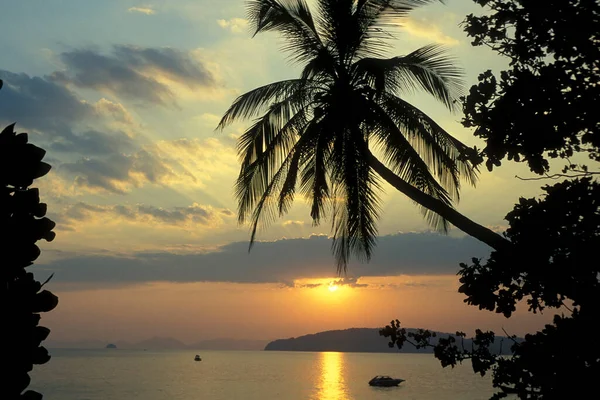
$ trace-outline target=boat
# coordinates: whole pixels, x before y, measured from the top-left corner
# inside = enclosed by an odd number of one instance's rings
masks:
[[[201,361],[201,359],[199,355],[196,355],[194,359],[196,361]]]
[[[405,381],[405,380],[397,378],[392,378],[388,376],[376,376],[370,380],[369,383],[370,386],[387,387],[397,386],[401,383]]]

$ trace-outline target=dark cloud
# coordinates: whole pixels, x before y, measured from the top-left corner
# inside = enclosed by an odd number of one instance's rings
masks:
[[[17,122],[17,128],[39,134],[35,139],[36,143],[53,152],[87,155],[104,155],[131,151],[135,147],[131,139],[124,132],[108,130],[103,131],[86,129],[76,133],[77,126],[100,121],[103,116],[127,124],[132,124],[131,116],[121,104],[102,99],[94,104],[83,101],[67,88],[44,77],[35,77],[0,70],[0,77],[5,83],[0,93],[0,123]]]
[[[72,92],[62,85],[42,77],[30,76],[24,73],[18,74],[7,71],[0,70],[0,77],[4,82],[4,86],[0,92],[0,122],[13,122],[17,121],[20,126],[54,134],[70,131],[72,124],[93,116],[95,112],[93,106],[80,100]]]
[[[248,283],[274,283],[283,284],[298,279],[332,277],[335,273],[335,264],[330,251],[331,241],[324,236],[314,236],[308,239],[289,239],[272,242],[258,242],[249,254],[246,242],[237,242],[224,246],[213,252],[189,254],[175,254],[167,252],[137,253],[127,257],[95,256],[84,256],[68,258],[44,265],[44,269],[56,273],[56,282],[83,282],[94,283],[100,286],[117,284],[156,281],[183,282],[214,281]],[[489,249],[471,237],[457,238],[426,233],[418,234],[409,233],[380,237],[373,259],[369,264],[350,263],[348,272],[351,277],[403,275],[455,274],[458,270],[458,264],[469,260],[473,257],[484,257],[489,255]],[[361,285],[353,278],[341,282],[350,285]]]
[[[49,144],[49,149],[58,152],[77,153],[85,155],[108,155],[123,152],[128,152],[132,150],[136,147],[130,137],[126,134],[122,132],[107,133],[94,130],[90,130],[79,134],[76,134],[69,131],[64,131],[62,135],[58,137]]]
[[[154,206],[142,204],[134,205],[94,205],[83,202],[79,202],[68,206],[60,213],[54,213],[51,218],[58,223],[57,230],[74,230],[77,224],[95,219],[111,220],[120,218],[130,221],[157,223],[162,225],[181,226],[188,224],[197,225],[212,225],[216,223],[220,223],[224,216],[228,217],[232,215],[231,210],[216,208],[195,203],[186,207],[159,208]]]
[[[121,154],[113,154],[105,158],[82,158],[72,163],[64,163],[59,167],[59,171],[74,175],[76,184],[92,189],[100,189],[119,194],[127,193],[131,187],[138,187],[146,183],[160,183],[172,176],[173,172],[165,163],[154,155],[145,150],[141,150],[131,155]]]
[[[214,86],[215,79],[208,69],[190,53],[172,48],[148,48],[118,45],[113,47],[111,54],[105,55],[94,49],[79,49],[62,53],[60,57],[66,67],[66,71],[58,71],[52,74],[52,79],[57,82],[70,83],[82,88],[90,88],[103,92],[108,92],[120,98],[128,98],[156,104],[174,103],[174,96],[168,86],[158,80],[157,77],[165,78],[186,85],[191,88],[203,86]]]

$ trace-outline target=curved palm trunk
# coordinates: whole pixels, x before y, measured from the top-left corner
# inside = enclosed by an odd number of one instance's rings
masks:
[[[433,211],[443,217],[459,229],[473,237],[485,243],[489,246],[496,250],[501,250],[511,245],[510,241],[489,229],[471,220],[454,209],[433,197],[424,193],[411,185],[399,177],[376,158],[374,155],[370,154],[370,164],[374,171],[378,173],[385,181],[417,203]]]

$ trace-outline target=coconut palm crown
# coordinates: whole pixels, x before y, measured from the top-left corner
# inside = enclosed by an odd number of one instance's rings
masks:
[[[300,77],[261,86],[238,97],[222,117],[217,129],[222,129],[239,119],[254,119],[252,124],[241,136],[237,144],[242,166],[235,186],[239,223],[251,222],[251,247],[260,222],[267,224],[288,211],[297,192],[310,200],[310,217],[316,226],[325,216],[332,220],[333,248],[340,271],[345,269],[351,253],[364,261],[370,258],[376,242],[377,228],[376,222],[381,210],[381,177],[421,206],[426,218],[436,228],[446,232],[450,223],[494,247],[504,239],[458,213],[451,204],[459,199],[461,179],[475,185],[478,172],[465,155],[468,148],[420,110],[401,97],[415,90],[424,90],[452,111],[457,107],[462,85],[462,72],[440,46],[430,45],[418,49],[407,55],[385,58],[391,36],[387,30],[415,8],[439,0],[317,0],[314,15],[305,0],[254,0],[247,2],[248,18],[255,34],[271,31],[277,32],[284,41],[283,48],[293,61],[303,65]]]

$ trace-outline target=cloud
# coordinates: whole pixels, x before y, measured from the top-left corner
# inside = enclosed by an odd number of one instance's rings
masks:
[[[17,126],[40,136],[34,139],[36,143],[54,151],[77,154],[103,154],[130,151],[134,148],[131,138],[124,132],[107,128],[107,122],[116,123],[116,126],[127,128],[133,126],[133,117],[123,105],[103,98],[93,104],[79,99],[74,93],[64,86],[45,77],[38,77],[4,71],[0,71],[0,79],[5,79],[5,86],[0,93],[0,123],[17,122]],[[88,125],[96,125],[99,129],[90,129]]]
[[[97,114],[104,116],[125,124],[130,125],[134,123],[132,115],[129,112],[122,104],[118,103],[102,98],[94,104],[94,108]]]
[[[105,158],[82,158],[74,162],[61,164],[58,171],[75,175],[75,182],[79,186],[91,189],[100,189],[118,194],[125,194],[135,187],[140,187],[147,183],[161,184],[170,177],[175,176],[175,174],[168,165],[154,155],[143,149],[132,154],[112,154]]]
[[[0,77],[4,82],[4,86],[0,92],[0,121],[4,122],[11,121],[18,121],[19,125],[40,132],[47,132],[51,134],[59,134],[70,129],[73,124],[94,116],[96,113],[93,106],[86,102],[82,101],[72,92],[62,85],[42,77],[32,76],[22,73],[18,74],[0,69]]]
[[[429,40],[433,42],[450,46],[458,45],[460,41],[444,33],[438,25],[425,18],[420,18],[418,19],[410,17],[406,17],[398,24],[403,30],[405,32],[412,36]]]
[[[314,279],[332,277],[335,273],[335,263],[330,253],[331,241],[323,236],[314,236],[307,239],[288,239],[271,242],[258,242],[249,254],[247,242],[237,242],[220,247],[216,251],[180,253],[164,252],[138,252],[127,256],[83,255],[61,259],[39,266],[47,271],[56,273],[56,282],[70,283],[83,282],[104,286],[118,284],[132,284],[155,281],[184,282],[210,281],[214,282],[269,283],[283,284],[300,279]],[[341,284],[360,285],[358,277],[376,277],[398,275],[429,275],[456,274],[459,263],[467,261],[474,257],[483,257],[489,255],[489,249],[471,237],[457,238],[429,233],[407,233],[380,237],[373,259],[369,264],[351,263],[347,271],[353,278],[341,281]]]
[[[79,202],[65,206],[58,214],[53,214],[52,218],[57,224],[57,230],[77,230],[77,226],[83,223],[87,224],[100,223],[107,225],[119,225],[125,223],[196,228],[200,226],[213,227],[220,225],[225,218],[229,218],[234,214],[229,210],[196,203],[186,207],[161,208],[146,204],[128,205],[94,205],[83,202]]]
[[[360,283],[358,278],[352,277],[345,277],[347,278],[342,278],[334,281],[330,284],[332,285],[339,286],[346,286],[356,288],[364,287],[368,287],[369,285],[365,283]]]
[[[305,222],[304,221],[292,220],[287,220],[282,223],[282,225],[285,227],[294,227],[299,228],[304,226],[305,224]]]
[[[367,283],[361,283],[360,278],[354,277],[344,277],[337,279],[331,280],[324,282],[304,282],[297,280],[291,282],[287,282],[281,283],[283,287],[301,288],[305,288],[312,289],[319,288],[325,286],[339,286],[337,287],[345,286],[355,288],[365,288],[370,286],[374,286]],[[378,287],[381,285],[374,285]]]
[[[211,87],[216,85],[215,78],[212,73],[194,54],[169,47],[159,48],[142,47],[122,45],[115,45],[109,55],[102,54],[95,49],[79,49],[63,53],[59,56],[65,66],[65,70],[54,72],[50,77],[56,82],[74,85],[81,88],[88,88],[120,98],[126,98],[160,105],[175,104],[175,95],[169,87],[169,83],[181,84],[190,88]]]
[[[150,7],[146,7],[132,7],[128,8],[128,12],[139,13],[141,13],[147,15],[152,15],[156,13],[156,11]]]
[[[104,98],[92,103],[82,100],[68,87],[69,82],[54,78],[32,76],[0,70],[0,78],[6,82],[0,96],[0,123],[8,124],[16,120],[19,128],[39,135],[31,140],[56,154],[62,162],[54,161],[52,166],[65,178],[75,178],[76,187],[94,192],[101,191],[123,194],[148,183],[157,184],[182,184],[201,187],[216,176],[234,175],[237,171],[237,158],[233,148],[216,139],[196,140],[189,139],[167,140],[143,144],[138,141],[141,135],[132,115],[121,103]],[[184,80],[200,82],[203,76],[199,70],[195,70],[182,59],[170,65],[167,57],[171,50],[135,49],[122,46],[115,49],[117,59],[134,66],[152,64],[166,75],[177,76]],[[205,114],[203,118],[214,121],[213,114]]]
[[[122,195],[148,184],[171,186],[182,185],[188,188],[205,188],[210,181],[227,186],[237,170],[237,160],[234,150],[222,144],[218,139],[210,138],[203,140],[182,138],[174,140],[163,140],[139,146],[123,132],[113,132],[110,136],[93,130],[82,134],[69,136],[60,142],[53,143],[52,148],[57,151],[77,150],[83,157],[58,165],[57,170],[61,175],[73,178],[77,187],[93,192],[108,192]]]
[[[203,187],[209,182],[214,182],[218,176],[220,180],[224,178],[228,179],[228,184],[234,181],[229,182],[233,176],[237,175],[239,168],[237,156],[234,148],[225,144],[217,138],[197,139],[182,138],[174,140],[165,140],[159,141],[146,148],[166,164],[171,166],[176,173],[178,183],[190,184],[191,181],[198,186]]]
[[[217,20],[218,25],[222,28],[230,30],[233,33],[241,33],[246,32],[249,24],[248,20],[241,18],[232,18],[228,20],[222,19]]]
[[[109,155],[124,151],[130,151],[135,147],[131,138],[126,134],[122,132],[107,133],[93,130],[83,132],[76,134],[66,130],[61,136],[52,141],[49,145],[50,149],[57,152],[72,153],[77,153],[87,155]]]

